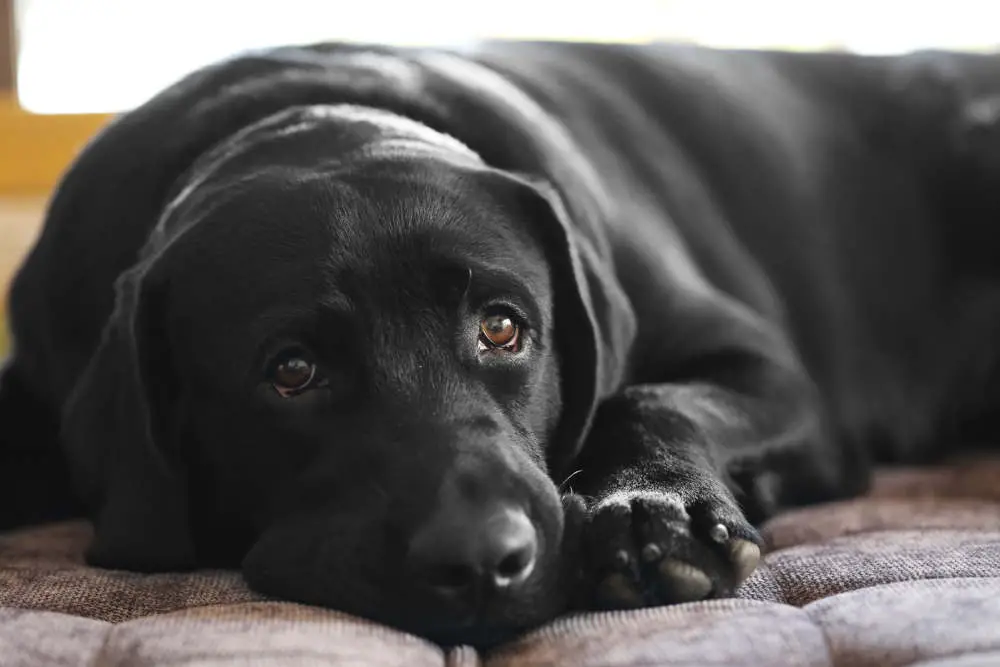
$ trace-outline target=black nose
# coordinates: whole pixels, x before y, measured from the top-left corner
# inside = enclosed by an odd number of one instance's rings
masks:
[[[479,512],[443,511],[434,516],[413,538],[409,546],[408,563],[414,576],[440,593],[467,599],[487,588],[497,590],[514,588],[526,580],[533,570],[538,550],[537,531],[524,511],[507,506],[498,506]]]

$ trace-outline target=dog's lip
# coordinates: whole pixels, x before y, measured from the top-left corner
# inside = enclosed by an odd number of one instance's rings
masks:
[[[545,562],[536,562],[529,576],[515,587],[500,587],[483,585],[477,593],[474,599],[466,604],[453,604],[459,600],[457,592],[454,597],[446,596],[449,600],[435,613],[427,613],[426,607],[418,619],[412,616],[399,626],[414,633],[428,638],[440,644],[468,644],[479,646],[505,641],[515,635],[537,625],[537,619],[505,617],[504,610],[505,605],[517,598],[521,587],[531,588],[532,582],[545,575]],[[431,590],[422,584],[417,584],[424,594]],[[435,597],[442,597],[441,591],[435,591]]]
[[[445,603],[450,608],[449,618],[462,623],[474,624],[487,620],[491,612],[498,604],[502,605],[508,599],[517,598],[520,587],[525,586],[538,576],[539,568],[536,560],[531,566],[528,572],[516,582],[509,580],[490,582],[482,582],[476,585],[452,590],[435,586],[429,583],[422,582],[414,584],[422,594],[431,594]],[[463,598],[469,597],[471,592],[472,597],[463,603]]]
[[[507,641],[530,628],[529,624],[516,624],[506,625],[492,620],[480,613],[475,613],[464,616],[461,620],[425,626],[416,629],[416,634],[423,636],[438,644],[447,646],[462,645],[470,645],[480,648],[488,648]]]

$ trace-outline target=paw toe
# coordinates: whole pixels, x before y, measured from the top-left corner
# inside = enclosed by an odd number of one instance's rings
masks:
[[[734,505],[725,498],[711,497],[685,504],[671,492],[655,495],[646,491],[631,498],[616,497],[601,504],[589,518],[587,525],[588,570],[592,587],[587,595],[602,608],[630,609],[655,604],[679,603],[728,596],[754,572],[761,559],[759,536]]]
[[[679,602],[691,601],[704,599],[712,591],[712,582],[706,574],[694,566],[679,560],[668,559],[661,562],[658,569],[662,577],[662,582],[672,599]]]
[[[738,584],[744,582],[754,572],[758,565],[761,557],[761,551],[759,546],[747,540],[737,539],[732,542],[729,547],[730,559],[734,565]]]
[[[626,574],[616,572],[604,577],[597,586],[596,594],[599,602],[602,606],[612,608],[637,608],[646,605],[643,596]]]

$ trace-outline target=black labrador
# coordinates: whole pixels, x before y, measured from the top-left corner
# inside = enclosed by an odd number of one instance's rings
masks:
[[[88,560],[98,566],[144,571],[241,565],[250,586],[271,595],[348,610],[445,641],[491,641],[575,607],[635,607],[729,595],[757,566],[762,541],[753,526],[783,506],[845,496],[863,490],[873,460],[927,460],[943,453],[934,443],[986,442],[997,435],[1000,396],[1000,56],[925,53],[891,58],[707,50],[695,47],[488,43],[464,52],[329,45],[254,53],[196,72],[112,124],[86,148],[58,187],[40,238],[15,279],[9,301],[15,348],[4,370],[0,398],[0,517],[5,527],[88,512],[97,527]]]

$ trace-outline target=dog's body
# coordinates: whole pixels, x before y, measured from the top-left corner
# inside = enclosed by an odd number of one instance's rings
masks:
[[[934,54],[895,58],[710,51],[697,48],[499,43],[464,54],[329,46],[252,55],[195,74],[116,123],[91,145],[59,187],[41,238],[15,281],[10,302],[16,348],[2,379],[0,458],[18,465],[0,505],[4,524],[65,514],[75,501],[59,493],[62,454],[97,522],[93,563],[146,570],[243,562],[250,584],[279,595],[341,607],[428,633],[513,630],[545,619],[571,603],[632,606],[728,594],[757,564],[755,523],[783,505],[835,497],[863,489],[870,459],[924,459],[941,453],[933,444],[995,437],[1000,341],[1000,127],[1000,57]],[[337,324],[308,326],[338,340],[334,377],[288,412],[286,400],[223,388],[221,377],[247,372],[234,361],[283,299],[295,314],[328,305]],[[523,327],[525,342],[496,349],[480,335],[475,360],[448,347],[467,334],[454,321],[488,312]],[[486,544],[503,557],[489,586],[479,582]],[[501,311],[473,309],[477,291],[503,293]],[[417,587],[429,558],[437,569],[430,587]],[[326,415],[313,394],[349,407]],[[318,451],[331,436],[346,442]]]

